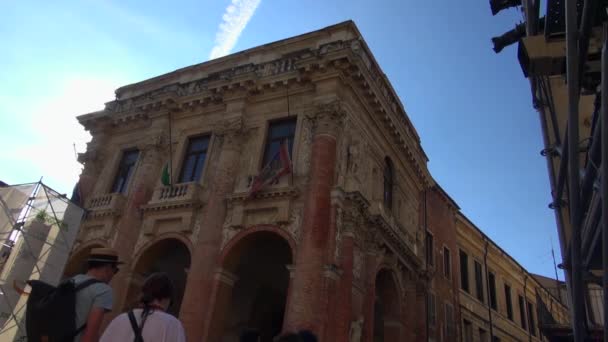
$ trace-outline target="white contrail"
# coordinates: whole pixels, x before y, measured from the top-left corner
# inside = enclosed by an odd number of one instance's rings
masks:
[[[222,18],[223,20],[218,29],[215,39],[215,45],[212,49],[209,58],[213,59],[227,55],[236,43],[240,35],[253,15],[261,1],[262,0],[232,0],[231,4],[226,9]]]

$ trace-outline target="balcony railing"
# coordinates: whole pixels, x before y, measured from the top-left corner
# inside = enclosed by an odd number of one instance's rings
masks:
[[[111,194],[106,194],[95,196],[89,199],[85,206],[87,210],[91,213],[95,215],[112,214],[116,215],[121,213],[126,203],[126,198],[122,194],[118,193],[109,193]]]
[[[192,182],[188,183],[182,183],[169,186],[163,186],[156,188],[149,203],[144,208],[144,210],[157,209],[164,207],[185,206],[198,204],[201,200],[202,191],[201,186],[197,183]]]

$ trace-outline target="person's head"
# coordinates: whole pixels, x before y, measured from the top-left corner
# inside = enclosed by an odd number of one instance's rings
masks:
[[[240,336],[240,342],[259,342],[259,332],[255,330],[245,330]]]
[[[146,307],[154,302],[165,310],[167,310],[170,305],[173,294],[173,285],[168,275],[163,272],[156,272],[158,273],[153,273],[146,278],[142,287],[141,303]]]
[[[112,248],[93,248],[90,253],[87,263],[87,273],[97,279],[104,282],[109,283],[113,277],[119,270],[118,265],[123,264],[118,258],[118,253]]]

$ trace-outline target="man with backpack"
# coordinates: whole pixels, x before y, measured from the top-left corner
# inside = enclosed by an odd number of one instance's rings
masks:
[[[74,342],[96,342],[99,340],[102,321],[105,314],[112,310],[113,299],[112,294],[112,289],[108,284],[119,269],[117,266],[123,263],[118,260],[118,254],[113,248],[93,248],[87,262],[87,273],[77,275],[72,278],[76,287],[82,286],[76,293],[75,302],[76,325],[77,329],[82,329],[76,336]]]
[[[104,315],[112,309],[112,289],[108,284],[118,271],[119,260],[117,252],[111,248],[93,248],[87,261],[87,270],[85,274],[80,274],[66,280],[55,286],[40,280],[28,280],[31,290],[28,294],[26,310],[26,325],[27,341],[32,342],[98,342],[102,323]]]

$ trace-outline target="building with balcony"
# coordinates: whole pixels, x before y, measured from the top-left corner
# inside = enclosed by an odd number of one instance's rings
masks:
[[[439,220],[452,223],[457,207],[430,177],[419,138],[394,91],[353,22],[345,22],[321,30],[268,44],[119,88],[115,100],[107,103],[104,110],[77,117],[93,139],[79,159],[85,166],[79,182],[87,213],[65,274],[76,274],[91,247],[114,246],[127,263],[111,284],[115,290],[115,309],[111,317],[133,304],[145,275],[156,270],[169,273],[179,291],[171,311],[183,321],[189,341],[236,341],[244,329],[258,329],[262,341],[270,341],[282,331],[310,329],[324,341],[348,341],[361,333],[361,341],[421,340],[428,336],[436,341],[458,339],[457,277],[430,270],[425,251],[425,236],[434,233],[437,248],[456,252],[454,225],[441,228]],[[252,194],[251,185],[286,141],[291,164],[289,172]],[[165,167],[171,180],[165,186],[161,180]],[[423,220],[422,207],[437,213]]]
[[[64,275],[78,274],[91,247],[114,246],[126,264],[111,283],[115,291],[115,308],[109,319],[133,305],[145,275],[159,270],[169,274],[179,291],[169,312],[181,318],[190,341],[237,341],[242,330],[257,329],[263,342],[270,341],[283,331],[310,329],[324,341],[469,341],[466,322],[486,328],[483,308],[480,318],[460,302],[469,300],[461,287],[459,259],[464,250],[473,259],[480,260],[484,242],[491,245],[490,264],[498,287],[506,278],[513,289],[513,302],[517,293],[526,293],[526,309],[536,313],[537,284],[532,279],[522,286],[525,271],[460,214],[458,206],[430,175],[421,142],[401,103],[353,22],[348,21],[316,31],[254,48],[117,89],[115,100],[107,103],[104,110],[77,117],[93,138],[79,160],[85,165],[79,184],[87,212]],[[252,193],[252,186],[285,148],[290,159],[288,171]],[[496,337],[525,336],[525,331],[513,323],[500,328],[495,317]]]

